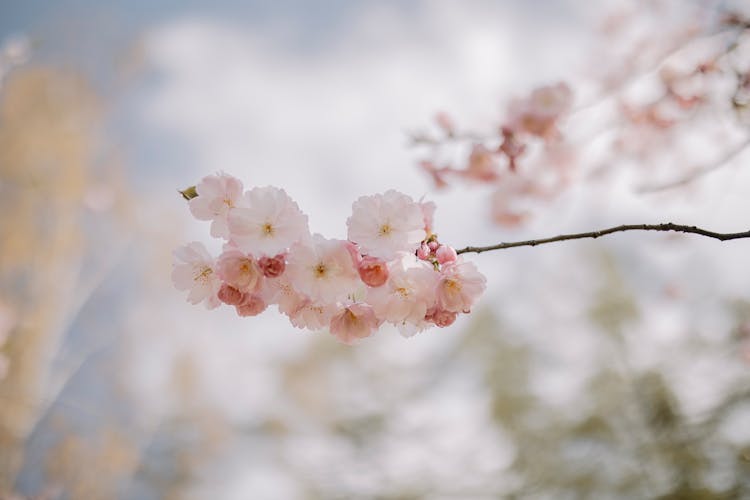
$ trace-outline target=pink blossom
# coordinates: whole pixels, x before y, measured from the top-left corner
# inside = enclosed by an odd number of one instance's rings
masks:
[[[273,257],[263,257],[258,260],[258,264],[264,276],[268,278],[275,278],[280,276],[284,273],[286,266],[286,259],[284,254],[279,254]]]
[[[248,294],[243,302],[235,307],[239,316],[245,317],[248,316],[255,316],[261,313],[267,308],[267,304],[259,294]]]
[[[280,313],[290,315],[299,309],[304,304],[309,302],[309,299],[304,295],[300,293],[293,287],[292,283],[288,278],[287,273],[278,278],[264,280],[262,288],[260,292],[266,302],[270,304],[277,304]]]
[[[557,135],[556,124],[561,115],[569,109],[572,103],[573,94],[569,87],[563,83],[541,87],[534,90],[528,98],[511,102],[509,107],[510,125],[512,129],[547,139]]]
[[[475,144],[471,151],[466,169],[462,171],[462,175],[468,178],[484,182],[490,182],[496,180],[498,176],[498,166],[496,157],[488,148],[481,144]]]
[[[245,294],[236,288],[230,285],[223,283],[217,294],[220,301],[226,304],[235,306],[240,304],[246,299]]]
[[[425,320],[433,323],[437,326],[442,328],[449,326],[454,323],[457,317],[458,313],[437,308],[432,308],[426,313]]]
[[[422,211],[423,220],[425,233],[429,236],[432,232],[433,224],[434,214],[436,210],[436,204],[431,201],[425,202],[421,200],[419,204]]]
[[[438,283],[436,288],[437,304],[440,309],[451,312],[463,312],[468,313],[475,302],[485,289],[486,285],[486,280],[473,263],[460,260],[442,267]]]
[[[532,91],[529,100],[530,109],[537,115],[544,116],[557,117],[569,109],[572,103],[573,94],[569,86],[563,82],[555,83],[557,84],[540,87]]]
[[[416,256],[420,259],[423,260],[429,260],[432,254],[432,251],[426,242],[422,242],[416,252]]]
[[[313,330],[319,330],[329,326],[331,319],[336,312],[336,308],[333,304],[325,303],[318,303],[307,300],[289,315],[292,325],[298,328]]]
[[[420,204],[413,201],[411,197],[393,190],[389,190],[383,194],[361,197],[353,203],[352,215],[347,219],[348,233],[348,238],[360,246],[362,253],[387,260],[391,259],[400,251],[414,252],[425,236],[423,211]]]
[[[348,242],[340,240],[328,239],[316,234],[308,243],[296,243],[290,250],[287,267],[287,274],[297,290],[306,295],[313,301],[333,302],[346,297],[356,289],[359,283],[358,274],[354,266],[347,246]]]
[[[347,240],[346,247],[352,259],[353,265],[357,268],[362,260],[362,256],[360,252],[357,244]]]
[[[377,317],[397,325],[407,322],[416,324],[423,321],[428,307],[433,304],[435,299],[434,292],[436,283],[439,276],[430,263],[418,259],[412,254],[401,254],[399,258],[389,264],[390,277],[385,285],[377,288],[369,288],[367,292],[367,302],[372,305]]]
[[[298,206],[287,194],[283,189],[268,187],[256,187],[244,194],[244,203],[248,206],[235,208],[229,213],[228,221],[231,239],[243,250],[254,255],[276,255],[282,253],[296,242],[307,237],[309,233],[306,215],[302,213]]]
[[[378,328],[380,324],[374,313],[373,309],[370,305],[363,303],[355,303],[346,307],[332,318],[330,322],[330,332],[342,342],[346,344],[350,344],[359,339],[365,338],[373,334]]]
[[[435,256],[439,264],[443,265],[455,262],[458,257],[456,251],[451,247],[447,245],[440,245],[435,252]]]
[[[447,187],[448,183],[446,180],[446,174],[450,173],[454,170],[448,166],[442,167],[437,166],[434,162],[428,160],[419,161],[419,166],[427,173],[430,175],[436,188],[441,189]]]
[[[505,126],[501,128],[501,134],[503,138],[503,141],[497,150],[507,156],[509,169],[514,172],[517,170],[517,158],[523,154],[526,150],[526,145],[519,140],[514,130],[509,127]]]
[[[229,238],[229,230],[227,220],[229,212],[241,202],[243,185],[240,180],[223,173],[204,177],[200,183],[195,186],[198,196],[189,200],[189,208],[194,217],[200,220],[211,220],[210,235],[216,237]]]
[[[216,308],[220,303],[217,294],[222,283],[215,270],[215,264],[213,259],[208,253],[203,244],[198,242],[194,242],[178,248],[173,252],[174,259],[172,279],[176,289],[189,291],[187,299],[189,303],[196,304],[203,302],[208,309]]]
[[[381,286],[388,280],[388,267],[386,262],[375,257],[369,256],[363,257],[358,266],[357,270],[362,281],[367,285],[373,287]]]
[[[224,252],[218,259],[217,264],[219,275],[224,282],[243,292],[253,292],[259,288],[263,275],[257,263],[251,256],[246,254],[239,250],[232,249]]]

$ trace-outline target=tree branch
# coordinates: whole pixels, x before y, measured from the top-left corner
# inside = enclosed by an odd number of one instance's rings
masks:
[[[722,156],[711,163],[702,167],[696,169],[682,177],[675,180],[656,185],[641,187],[637,192],[644,193],[651,193],[658,192],[686,185],[703,176],[729,164],[733,160],[747,150],[750,145],[750,137],[748,137],[731,149],[725,152]]]
[[[634,224],[617,226],[601,230],[579,233],[565,234],[547,238],[504,243],[486,246],[470,246],[457,250],[457,254],[470,253],[477,253],[526,246],[533,246],[569,240],[595,238],[619,232],[632,231],[649,231],[678,232],[695,234],[723,241],[737,239],[750,238],[750,231],[731,233],[720,233],[693,226],[682,225],[671,223],[661,224]]]

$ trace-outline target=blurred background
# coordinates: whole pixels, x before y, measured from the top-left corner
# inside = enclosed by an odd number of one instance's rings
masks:
[[[487,189],[458,187],[435,192],[417,166],[408,136],[442,110],[468,123],[492,126],[508,100],[546,82],[583,80],[607,61],[600,21],[618,2],[434,0],[386,1],[163,1],[23,0],[0,4],[0,499],[407,499],[750,498],[750,241],[719,242],[698,237],[635,233],[468,256],[487,275],[489,287],[478,308],[451,326],[404,339],[388,327],[356,346],[340,345],[329,333],[298,331],[273,310],[254,318],[238,318],[228,307],[212,311],[189,305],[170,282],[172,248],[194,239],[210,245],[207,224],[193,220],[177,191],[221,169],[246,184],[283,186],[310,217],[311,230],[341,239],[355,198],[392,188],[437,202],[436,229],[442,241],[458,247],[545,236],[628,223],[676,222],[702,225],[717,231],[748,230],[750,171],[738,160],[688,188],[650,196],[632,189],[631,174],[576,178],[569,190],[536,205],[533,220],[507,229],[491,224]],[[642,14],[661,34],[680,19],[642,4]]]

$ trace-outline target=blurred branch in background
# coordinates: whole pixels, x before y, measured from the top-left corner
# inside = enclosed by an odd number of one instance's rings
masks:
[[[65,340],[76,314],[108,273],[121,251],[123,240],[100,234],[105,240],[91,239],[90,228],[100,220],[123,221],[123,190],[116,174],[117,165],[101,165],[98,129],[101,125],[101,105],[95,94],[82,78],[69,71],[32,66],[16,70],[5,78],[0,93],[0,238],[4,245],[0,256],[0,301],[15,320],[1,352],[7,361],[5,377],[0,377],[0,486],[0,492],[13,490],[15,479],[23,463],[27,439],[77,368],[89,356],[80,353],[90,349]],[[104,336],[97,343],[109,342]],[[71,367],[71,358],[78,358]]]

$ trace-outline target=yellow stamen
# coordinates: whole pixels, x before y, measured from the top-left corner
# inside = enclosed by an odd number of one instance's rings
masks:
[[[448,279],[443,282],[444,289],[445,288],[452,292],[459,292],[461,289],[461,284],[457,281],[449,279]]]
[[[198,282],[205,283],[207,282],[209,277],[213,272],[214,271],[210,268],[208,267],[204,267],[200,269],[200,270],[194,277],[194,281]]]

